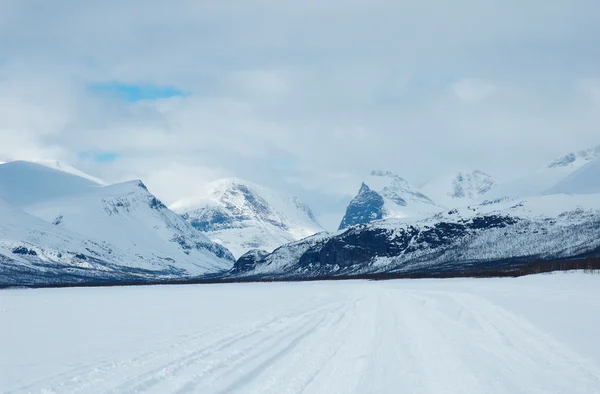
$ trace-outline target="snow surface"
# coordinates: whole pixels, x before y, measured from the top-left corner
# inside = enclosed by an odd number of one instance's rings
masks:
[[[169,207],[176,212],[181,214],[193,225],[200,229],[212,240],[228,248],[236,258],[253,249],[262,249],[270,252],[283,244],[301,239],[324,230],[316,220],[309,207],[296,198],[244,180],[233,178],[227,178],[215,181],[207,185],[204,192],[197,196],[182,199]]]
[[[100,185],[108,185],[105,181],[84,172],[78,169],[67,163],[56,160],[36,160],[32,162],[39,164],[67,173],[83,178],[87,179],[91,181]]]
[[[477,279],[329,282],[15,290],[0,292],[0,392],[5,393],[330,393],[415,393],[419,394],[488,393],[517,394],[545,393],[600,394],[600,337],[596,334],[600,321],[600,275],[577,273],[559,273],[513,279]]]

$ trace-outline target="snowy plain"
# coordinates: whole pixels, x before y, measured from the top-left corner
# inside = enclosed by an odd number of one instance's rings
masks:
[[[272,283],[19,290],[0,291],[0,393],[434,393],[600,393],[600,275],[577,273],[560,273],[520,278]]]

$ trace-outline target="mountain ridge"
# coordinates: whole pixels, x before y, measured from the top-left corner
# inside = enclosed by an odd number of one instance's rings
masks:
[[[14,284],[100,281],[105,280],[139,280],[163,278],[184,278],[229,270],[235,260],[227,249],[212,242],[169,209],[138,180],[103,186],[72,174],[45,167],[41,164],[20,162],[0,169],[0,178],[4,187],[12,186],[8,197],[14,198],[34,191],[40,193],[17,205],[2,199],[2,230],[0,234],[0,282],[9,281]],[[55,190],[66,184],[68,190]],[[10,180],[18,180],[11,185]]]
[[[203,195],[193,198],[182,199],[170,206],[193,226],[201,231],[214,241],[228,247],[237,258],[252,249],[263,249],[271,251],[282,244],[300,239],[323,230],[309,207],[296,197],[283,194],[262,186],[236,178],[226,178],[209,183]]]

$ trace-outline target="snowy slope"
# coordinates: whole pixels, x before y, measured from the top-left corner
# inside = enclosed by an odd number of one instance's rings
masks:
[[[586,164],[572,173],[564,179],[559,182],[546,192],[549,194],[558,193],[581,194],[595,194],[600,193],[600,156],[597,159],[590,161]]]
[[[358,193],[350,203],[340,224],[339,229],[343,229],[358,224],[364,224],[376,220],[391,218],[405,218],[426,216],[443,209],[435,203],[418,189],[399,176],[388,171],[372,171],[368,179],[364,181]]]
[[[0,166],[2,194],[16,201],[19,206],[3,200],[0,216],[3,228],[0,239],[2,245],[0,269],[3,273],[0,284],[53,283],[93,280],[122,280],[172,278],[194,276],[231,269],[234,257],[224,248],[209,240],[178,215],[168,209],[138,181],[106,186],[101,186],[86,179],[34,163],[16,162]]]
[[[0,165],[0,199],[17,206],[25,206],[52,199],[87,192],[103,185],[91,179],[77,175],[74,171],[66,172],[56,168],[49,167],[48,165],[24,161],[14,161]],[[65,168],[70,168],[69,166],[61,165]]]
[[[0,391],[8,393],[102,394],[106,393],[383,394],[409,393],[414,394],[600,394],[600,336],[596,335],[600,321],[600,275],[562,273],[510,279],[463,279],[396,281],[355,281],[172,286],[15,290],[3,291],[0,298]]]
[[[147,190],[146,186],[140,181],[132,181],[103,187],[90,192],[27,207],[28,212],[40,218],[93,239],[100,239],[125,250],[134,250],[141,256],[170,258],[178,262],[187,264],[194,274],[226,269],[231,256],[224,248],[213,243],[178,215],[171,211]]]
[[[243,269],[237,267],[236,275],[276,277],[304,277],[391,272],[424,273],[431,272],[458,271],[472,267],[481,268],[503,267],[530,262],[537,259],[560,259],[600,252],[600,195],[563,195],[534,196],[527,199],[505,200],[457,209],[437,214],[427,219],[390,219],[352,227],[334,234],[310,238],[283,246],[267,256],[259,257],[253,262],[245,261]]]
[[[493,189],[497,184],[496,180],[489,175],[481,171],[475,170],[473,171],[461,171],[426,183],[421,189],[424,193],[439,205],[449,208],[453,208],[466,205],[471,204],[485,197],[486,193]]]
[[[101,185],[108,185],[105,181],[86,173],[74,167],[67,163],[56,160],[36,160],[32,163],[37,163],[56,170],[83,178],[89,180],[94,183]]]
[[[539,195],[546,192],[580,168],[593,161],[600,158],[600,145],[598,147],[578,152],[574,152],[558,158],[551,162],[543,168],[530,174],[505,182],[501,183],[486,194],[486,199],[493,199],[505,197],[509,197],[530,196]]]
[[[161,266],[153,267],[129,251],[119,249],[114,246],[99,240],[91,240],[79,234],[67,230],[30,215],[7,203],[0,200],[0,285],[16,284],[73,283],[95,280],[113,280],[151,277],[163,275],[170,276],[179,273],[175,268],[163,262]]]
[[[324,230],[317,222],[310,209],[295,197],[284,195],[264,187],[238,179],[222,179],[207,185],[204,195],[183,199],[173,204],[171,208],[182,215],[193,226],[204,233],[212,240],[226,247],[237,257],[252,249],[262,249],[271,251],[283,244],[303,238]]]

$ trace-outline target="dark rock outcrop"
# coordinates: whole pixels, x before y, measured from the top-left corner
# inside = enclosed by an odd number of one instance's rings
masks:
[[[260,261],[270,254],[266,251],[258,249],[254,249],[247,252],[238,259],[235,263],[232,271],[235,273],[239,273],[246,272],[253,270]]]
[[[368,187],[364,182],[362,184],[359,192],[350,203],[347,208],[339,227],[339,231],[351,226],[368,223],[375,220],[379,220],[383,218],[384,200],[382,196]]]

